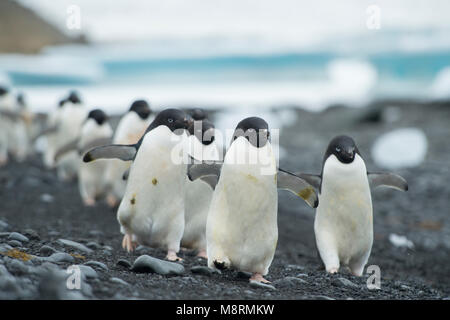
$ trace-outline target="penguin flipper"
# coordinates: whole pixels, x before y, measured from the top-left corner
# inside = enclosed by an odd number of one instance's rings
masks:
[[[33,137],[32,137],[31,141],[34,142],[40,137],[46,135],[54,133],[58,131],[58,127],[59,126],[56,125],[52,126],[46,127]]]
[[[96,147],[103,146],[111,144],[111,138],[98,138],[100,139],[96,139],[89,142],[81,148],[80,154],[84,154],[90,150]]]
[[[77,138],[69,142],[56,151],[54,158],[54,159],[56,163],[59,159],[61,157],[65,154],[71,151],[76,150],[77,150],[79,139],[80,138]]]
[[[279,167],[277,177],[277,187],[291,192],[302,198],[310,207],[315,208],[318,206],[318,198],[313,186],[303,179],[294,174],[280,168]]]
[[[96,147],[84,154],[83,161],[86,162],[90,162],[99,159],[119,159],[124,161],[128,161],[133,160],[137,152],[136,145],[106,145],[104,146]]]
[[[368,173],[367,175],[371,188],[376,188],[380,186],[383,186],[395,189],[401,191],[406,191],[408,190],[408,186],[407,182],[404,178],[399,175],[391,173]]]
[[[214,190],[218,182],[218,179],[219,177],[215,175],[209,175],[207,176],[202,176],[200,179],[206,183]]]
[[[191,181],[194,181],[200,178],[208,176],[214,176],[218,178],[220,175],[221,170],[222,166],[223,163],[219,161],[206,161],[201,163],[195,164],[190,164],[188,167],[188,176]]]
[[[14,112],[15,111],[4,110],[0,110],[0,115],[5,117],[12,121],[16,121],[21,117],[20,113]]]
[[[295,172],[294,174],[299,177],[301,178],[310,184],[318,190],[319,190],[321,182],[322,179],[320,175],[308,174],[300,172]]]

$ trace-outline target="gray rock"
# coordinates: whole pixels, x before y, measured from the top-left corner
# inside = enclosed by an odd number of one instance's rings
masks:
[[[183,265],[176,263],[162,260],[146,255],[142,255],[136,259],[131,269],[136,272],[142,272],[147,273],[145,272],[155,273],[163,275],[179,275],[183,274],[185,270]]]
[[[206,266],[194,266],[191,268],[191,272],[195,274],[198,274],[210,276],[214,274],[221,274],[220,270],[210,268]]]
[[[0,299],[6,299],[11,300],[18,299],[20,296],[20,289],[18,284],[16,278],[9,274],[5,274],[7,275],[0,276]]]
[[[119,278],[113,277],[109,279],[111,280],[110,281],[114,283],[116,283],[122,285],[126,285],[126,286],[130,285],[130,284]]]
[[[94,269],[89,266],[83,265],[75,265],[80,268],[81,274],[85,277],[91,279],[98,278],[98,274],[97,273]]]
[[[109,270],[107,266],[103,263],[96,261],[89,261],[83,264],[88,266],[100,268],[106,271],[108,271]]]
[[[5,238],[9,236],[11,232],[0,232],[0,238]]]
[[[47,256],[57,252],[57,250],[52,247],[47,245],[43,245],[40,249],[40,251],[39,249],[40,254],[44,255],[48,255]]]
[[[3,231],[1,232],[8,230],[9,228],[9,227],[8,223],[4,222],[6,221],[0,220],[0,231]]]
[[[22,243],[19,241],[15,240],[12,240],[8,241],[8,244],[13,247],[22,247]]]
[[[63,239],[58,239],[58,242],[65,246],[70,247],[77,250],[88,254],[93,252],[93,250],[80,243],[71,240]]]
[[[302,266],[291,264],[289,265],[287,265],[286,268],[287,269],[301,271],[299,270],[304,270],[304,267]]]
[[[55,230],[51,230],[53,231],[49,231],[48,234],[50,236],[59,236],[60,234],[61,233]]]
[[[54,197],[52,195],[48,194],[42,194],[40,198],[41,201],[47,203],[52,203],[54,201]]]
[[[3,243],[5,244],[0,244],[0,252],[5,252],[13,249],[13,246],[12,248],[9,244]]]
[[[40,258],[46,261],[57,263],[60,262],[64,262],[73,263],[75,259],[74,258],[74,257],[69,254],[65,253],[58,252],[53,254],[49,257],[45,258]]]
[[[334,300],[336,299],[327,296],[321,295],[316,295],[311,297],[314,299],[317,300]]]
[[[300,273],[295,276],[297,277],[308,277],[308,274],[304,273]]]
[[[96,242],[92,241],[90,242],[89,242],[85,245],[89,248],[95,250],[102,248],[102,246]]]
[[[264,283],[251,280],[250,282],[250,286],[253,288],[263,289],[272,290],[276,290],[276,289],[273,285],[267,284]]]
[[[13,232],[9,234],[8,239],[11,240],[16,240],[22,242],[29,242],[29,239],[25,236],[21,234],[16,232]]]
[[[296,277],[294,277],[289,276],[282,279],[280,279],[274,282],[274,283],[276,286],[285,287],[299,287],[306,283],[308,283],[304,280]]]
[[[32,229],[26,229],[24,232],[26,236],[30,239],[35,240],[40,240],[40,237],[36,231]]]
[[[16,259],[11,259],[7,264],[6,266],[11,274],[18,275],[23,275],[28,273],[30,268],[21,261]]]
[[[125,268],[130,269],[132,266],[130,262],[124,259],[120,259],[117,261],[117,265],[121,266]]]
[[[104,248],[102,249],[109,251],[113,251],[113,248],[110,246],[106,245],[102,247]]]
[[[81,289],[88,284],[80,282],[80,289],[69,289],[67,285],[68,277],[69,275],[65,272],[61,270],[50,269],[42,273],[38,286],[39,298],[46,300],[75,300],[84,299]]]
[[[339,277],[333,281],[334,284],[339,286],[342,285],[349,287],[357,288],[360,287],[356,284],[345,278],[341,277]]]
[[[103,236],[104,234],[105,233],[99,230],[92,230],[88,232],[90,233],[89,234],[92,236]]]

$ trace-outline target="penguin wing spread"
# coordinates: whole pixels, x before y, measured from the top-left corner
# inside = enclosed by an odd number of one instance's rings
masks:
[[[299,177],[301,178],[310,184],[315,188],[318,190],[319,190],[321,182],[322,179],[320,175],[308,174],[300,172],[295,172],[294,174]]]
[[[318,206],[318,198],[313,186],[303,179],[296,175],[280,168],[279,167],[277,177],[277,188],[287,190],[295,194],[303,199],[310,207],[315,208]]]
[[[204,162],[195,164],[190,164],[188,167],[188,176],[191,181],[208,176],[214,176],[218,178],[220,175],[221,170],[222,166],[223,163],[219,161],[206,161]],[[207,180],[211,180],[211,178],[207,178]]]
[[[84,155],[83,160],[85,162],[90,162],[99,159],[119,159],[124,161],[128,161],[133,160],[137,152],[136,145],[106,145],[104,146],[96,147],[90,150]]]
[[[79,139],[80,138],[77,138],[69,142],[63,146],[59,149],[57,151],[55,154],[54,158],[55,162],[57,162],[61,156],[62,157],[65,154],[71,151],[76,150],[77,150]]]
[[[380,186],[383,186],[395,189],[401,191],[406,191],[408,190],[408,186],[407,182],[404,178],[399,175],[391,173],[368,173],[368,178],[371,188],[376,188]]]

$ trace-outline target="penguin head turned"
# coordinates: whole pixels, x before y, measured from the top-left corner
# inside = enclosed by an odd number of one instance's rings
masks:
[[[184,130],[188,130],[189,126],[193,123],[193,119],[184,112],[182,110],[169,108],[162,111],[158,114],[148,128],[147,131],[148,132],[162,125],[167,127],[174,133],[181,135]]]

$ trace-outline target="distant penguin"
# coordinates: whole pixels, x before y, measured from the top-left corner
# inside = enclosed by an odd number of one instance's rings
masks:
[[[348,266],[355,276],[361,276],[370,255],[373,242],[373,219],[371,189],[380,186],[384,186],[403,191],[409,189],[406,181],[400,176],[389,173],[368,173],[363,159],[353,139],[347,136],[337,136],[330,141],[323,160],[321,176],[299,173],[297,174],[319,189],[319,204],[316,210],[314,229],[318,251],[328,273],[337,273],[341,265]]]
[[[92,163],[81,163],[78,172],[78,179],[80,194],[83,201],[86,206],[91,206],[95,205],[96,199],[101,196],[105,196],[105,186],[104,175],[107,165],[107,161],[99,161]],[[105,113],[99,109],[95,109],[89,112],[87,119],[82,128],[80,139],[78,145],[78,150],[82,150],[79,155],[81,156],[87,148],[91,148],[99,145],[99,141],[111,140],[113,133],[113,131]]]
[[[207,114],[203,109],[199,108],[196,108],[189,110],[188,113],[195,121],[199,121],[204,120],[207,118]]]
[[[19,93],[16,98],[16,110],[20,116],[18,120],[14,122],[13,127],[13,135],[14,139],[11,143],[14,145],[14,149],[12,151],[18,161],[24,161],[27,156],[31,153],[31,149],[30,140],[32,132],[33,118],[33,114],[29,109],[26,103],[25,98],[23,93]]]
[[[223,164],[195,164],[189,167],[189,176],[191,180],[218,174],[219,178],[212,199],[208,215],[206,231],[208,267],[220,269],[230,267],[253,273],[249,281],[268,282],[263,276],[267,274],[275,253],[278,237],[277,217],[278,203],[277,188],[286,189],[301,197],[312,207],[317,206],[317,198],[313,188],[302,179],[282,169],[278,169],[270,141],[270,135],[268,124],[263,119],[256,117],[250,117],[239,122],[234,133],[232,142],[225,156]]]
[[[126,161],[133,161],[129,173],[125,193],[119,206],[117,216],[124,237],[121,245],[128,251],[132,251],[137,244],[153,247],[161,247],[167,250],[167,259],[173,261],[181,259],[177,256],[184,229],[184,196],[186,181],[187,165],[183,160],[186,151],[187,137],[186,131],[190,124],[188,117],[183,111],[176,109],[166,109],[157,115],[137,144],[131,145],[112,145],[95,148],[85,154],[84,161],[89,162],[97,159],[116,158]]]
[[[75,92],[71,92],[63,104],[58,116],[56,138],[56,150],[64,146],[80,136],[83,123],[87,116],[87,112],[79,97]],[[58,178],[62,181],[68,181],[73,179],[78,175],[79,160],[79,156],[76,151],[72,151],[59,158],[58,162],[56,164]]]
[[[5,164],[8,159],[8,154],[11,154],[16,160],[20,162],[24,161],[30,149],[27,131],[27,123],[31,123],[32,118],[31,113],[19,104],[17,102],[14,96],[7,87],[0,87],[0,166]]]
[[[185,225],[183,237],[181,243],[181,247],[198,250],[198,257],[207,258],[206,251],[206,224],[210,203],[212,198],[213,190],[206,182],[201,180],[191,181],[187,178],[185,206]],[[218,161],[220,158],[220,152],[215,140],[214,133],[214,125],[207,119],[200,121],[196,121],[189,127],[189,146],[188,153],[193,158],[201,161],[208,160],[213,160]]]
[[[132,104],[128,111],[121,119],[114,134],[113,143],[116,144],[125,144],[125,145],[137,143],[154,118],[149,105],[145,100],[135,100]],[[107,197],[107,202],[110,207],[115,207],[122,198],[125,192],[126,182],[122,178],[125,171],[129,169],[131,161],[126,162],[112,158],[108,163],[105,175],[105,182],[109,189]]]

